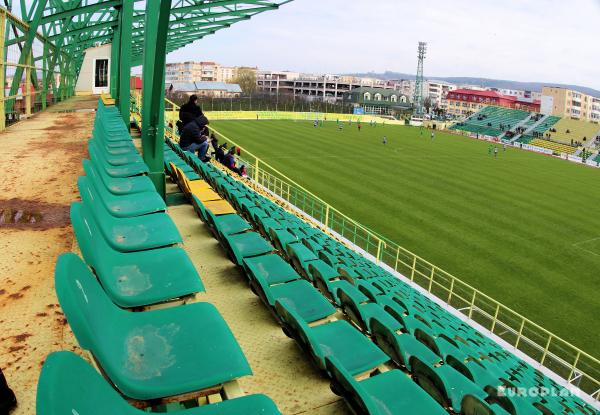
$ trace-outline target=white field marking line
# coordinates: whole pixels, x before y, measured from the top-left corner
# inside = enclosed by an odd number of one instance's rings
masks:
[[[597,237],[586,240],[573,243],[572,246],[576,247],[593,255],[598,256],[600,257],[600,254],[597,253],[583,247],[580,247],[579,245],[595,241],[600,239],[600,235],[599,237]]]

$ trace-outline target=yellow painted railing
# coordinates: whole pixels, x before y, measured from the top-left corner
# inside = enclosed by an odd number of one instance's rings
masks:
[[[403,247],[355,221],[252,153],[246,150],[232,139],[213,129],[221,142],[227,142],[240,148],[244,157],[240,162],[247,165],[248,174],[255,182],[313,218],[322,226],[337,233],[374,257],[377,263],[386,265],[407,278],[501,339],[551,371],[596,400],[600,401],[600,361],[477,289]],[[165,134],[177,142],[179,138],[174,129],[166,125]],[[175,104],[167,100],[166,111],[175,114],[179,110]],[[134,117],[139,116],[139,111],[134,110]],[[165,119],[171,119],[173,115],[166,114]]]

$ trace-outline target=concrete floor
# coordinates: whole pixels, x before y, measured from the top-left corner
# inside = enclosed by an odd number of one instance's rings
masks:
[[[58,255],[66,251],[78,251],[68,216],[70,203],[79,198],[75,181],[82,173],[81,161],[87,157],[87,140],[91,134],[94,116],[90,111],[96,108],[97,97],[75,97],[13,126],[0,134],[0,249],[0,365],[20,404],[12,415],[35,414],[35,396],[40,367],[49,353],[60,350],[71,350],[82,355],[58,304],[54,288],[54,266]],[[224,251],[195,214],[190,204],[170,208],[169,212],[184,238],[184,246],[199,271],[207,290],[198,300],[212,302],[228,322],[249,361],[255,375],[240,380],[241,388],[247,393],[264,393],[271,396],[284,414],[347,414],[348,410],[343,402],[329,390],[329,383],[308,361],[308,357],[299,350],[294,342],[286,337],[267,309],[248,287],[242,274],[226,257]],[[24,213],[18,223],[7,223],[19,213]],[[174,184],[168,187],[174,192]]]
[[[214,304],[228,323],[241,346],[254,372],[254,376],[243,378],[240,382],[242,389],[247,393],[265,393],[273,399],[284,414],[344,414],[349,413],[343,401],[330,391],[328,380],[311,365],[308,357],[297,346],[295,342],[284,335],[279,325],[263,303],[250,289],[241,271],[227,258],[224,250],[196,214],[191,204],[168,208],[169,212],[183,236],[185,248],[196,267],[206,287],[206,293],[199,297],[199,301],[206,301]]]
[[[73,249],[74,238],[68,217],[69,203],[79,198],[75,179],[82,174],[81,160],[87,156],[87,143],[93,124],[93,114],[80,112],[60,113],[77,109],[96,109],[96,97],[77,97],[52,107],[52,111],[47,111],[12,126],[0,134],[0,214],[4,219],[0,226],[0,365],[20,403],[13,415],[34,415],[36,386],[40,368],[47,354],[59,350],[77,350],[76,343],[60,309],[54,290],[54,265],[58,254]],[[7,224],[8,217],[20,211],[36,212],[36,223]]]

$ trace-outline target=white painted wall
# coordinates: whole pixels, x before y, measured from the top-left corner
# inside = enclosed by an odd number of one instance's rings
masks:
[[[85,56],[83,62],[77,81],[75,90],[76,94],[96,94],[108,92],[110,85],[110,77],[108,87],[99,89],[100,88],[94,88],[94,73],[95,61],[98,59],[109,59],[109,75],[111,62],[110,60],[111,54],[111,44],[106,44],[95,47],[89,48],[84,51]]]
[[[540,112],[545,115],[552,115],[553,109],[553,98],[554,97],[545,95],[541,97],[541,105]]]

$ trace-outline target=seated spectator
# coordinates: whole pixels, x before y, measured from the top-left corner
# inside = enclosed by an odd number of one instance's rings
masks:
[[[206,156],[209,146],[208,137],[202,133],[209,122],[207,118],[203,115],[201,115],[186,125],[183,129],[180,140],[180,145],[183,150],[198,154],[198,157],[204,162],[208,161]]]
[[[10,389],[4,376],[0,369],[0,414],[8,414],[12,409],[16,407],[17,401],[14,392]]]
[[[224,144],[218,147],[215,152],[215,158],[218,162],[222,163],[224,162],[225,152],[225,151],[227,147],[227,143],[224,143]]]
[[[245,177],[246,172],[246,168],[242,164],[242,166],[238,168],[236,162],[235,155],[237,151],[235,146],[234,145],[227,153],[224,157],[223,162],[224,165],[231,170]]]

